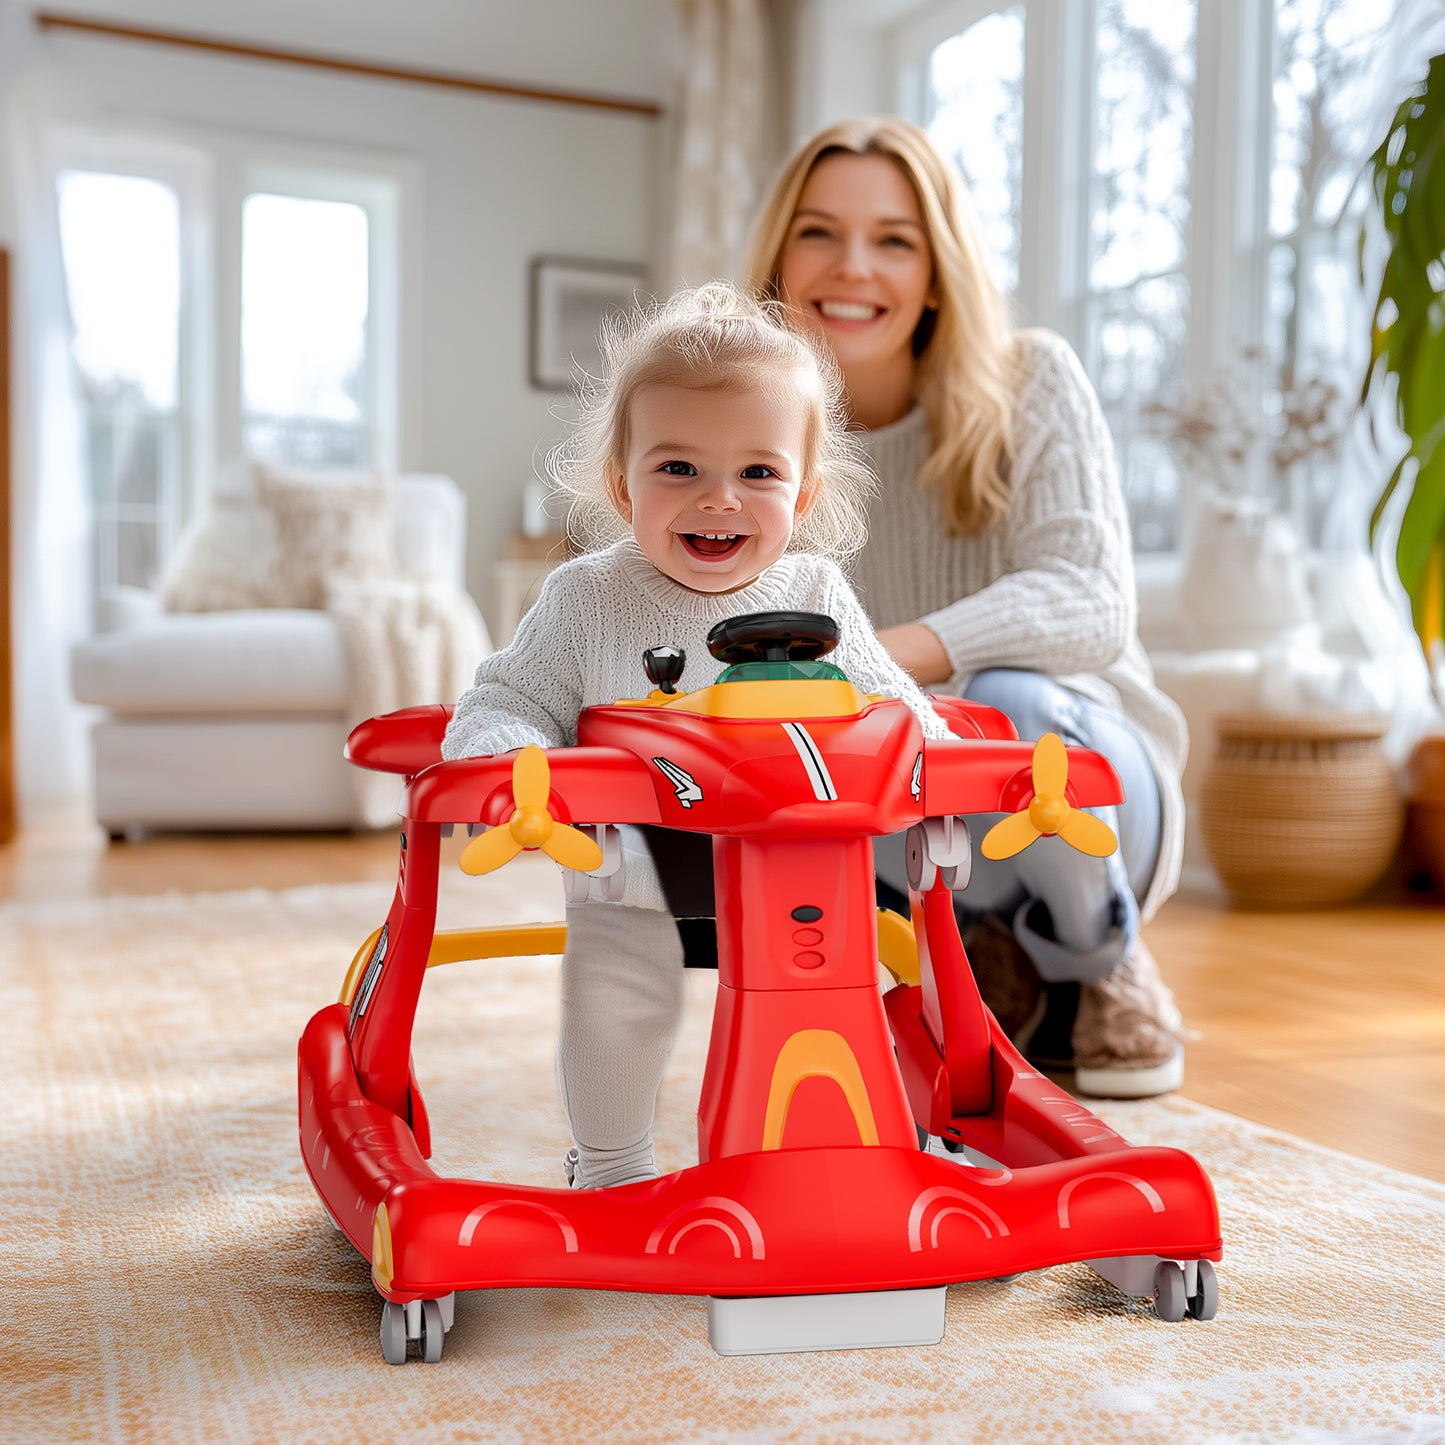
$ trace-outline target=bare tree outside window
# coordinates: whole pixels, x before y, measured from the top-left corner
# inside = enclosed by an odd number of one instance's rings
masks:
[[[1024,7],[1016,4],[986,16],[937,47],[929,57],[927,131],[943,151],[953,157],[968,182],[999,283],[1007,293],[1016,290],[1019,274],[1023,153]]]
[[[178,363],[181,302],[179,204],[173,187],[145,176],[85,170],[64,170],[56,177],[57,209],[78,392],[85,419],[86,460],[91,490],[95,582],[98,591],[122,584],[146,587],[154,583],[175,528],[179,470]]]
[[[1173,550],[1177,543],[1179,477],[1173,455],[1142,419],[1147,405],[1184,375],[1191,297],[1187,270],[1193,148],[1195,0],[1099,0],[1097,17],[1085,358],[1113,432],[1138,552]]]
[[[322,467],[368,465],[371,427],[368,396],[369,222],[365,208],[353,203],[257,192],[247,196],[243,209],[242,294],[242,415],[246,455],[264,461]]]
[[[1269,202],[1269,239],[1266,348],[1272,364],[1271,385],[1261,402],[1270,418],[1282,418],[1287,397],[1313,385],[1352,390],[1365,362],[1368,320],[1356,273],[1355,244],[1366,194],[1355,182],[1374,143],[1376,129],[1367,124],[1386,78],[1380,71],[1388,50],[1385,40],[1398,8],[1391,0],[1278,0],[1273,78],[1273,139]],[[1274,478],[1300,532],[1312,543],[1329,542],[1332,519],[1358,532],[1358,519],[1346,520],[1338,501],[1346,476],[1333,458],[1313,454],[1293,463]]]

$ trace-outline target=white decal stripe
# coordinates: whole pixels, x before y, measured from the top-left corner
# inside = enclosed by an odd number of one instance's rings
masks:
[[[795,722],[781,724],[793,743],[803,763],[816,797],[823,801],[836,801],[838,795],[823,758],[814,741],[802,725]]]

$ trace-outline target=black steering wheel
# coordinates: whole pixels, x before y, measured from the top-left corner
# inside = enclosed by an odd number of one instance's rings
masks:
[[[725,665],[759,662],[813,661],[832,650],[838,642],[838,624],[827,615],[798,611],[773,611],[747,614],[725,619],[711,629],[706,639],[708,648],[714,658]]]

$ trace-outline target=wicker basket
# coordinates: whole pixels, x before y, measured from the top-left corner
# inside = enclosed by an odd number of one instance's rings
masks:
[[[1278,715],[1253,713],[1224,715],[1217,720],[1218,747],[1202,786],[1200,805],[1201,832],[1211,860],[1233,902],[1259,908],[1306,907],[1347,902],[1367,890],[1388,868],[1400,843],[1405,808],[1391,766],[1381,745],[1389,719],[1375,714]]]

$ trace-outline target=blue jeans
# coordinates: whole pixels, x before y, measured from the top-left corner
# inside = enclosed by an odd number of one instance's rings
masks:
[[[1030,670],[995,668],[976,674],[965,696],[1005,712],[1026,741],[1052,730],[1068,744],[1089,747],[1108,759],[1122,780],[1126,801],[1121,805],[1090,810],[1109,824],[1120,840],[1119,850],[1103,860],[1080,853],[1056,837],[1042,837],[1011,859],[990,861],[977,848],[985,834],[1004,814],[974,815],[967,820],[974,847],[970,883],[954,897],[961,925],[984,914],[993,914],[1011,930],[1046,982],[1093,982],[1113,972],[1133,949],[1139,926],[1138,896],[1146,890],[1157,862],[1161,829],[1161,798],[1151,764],[1134,730],[1119,713]],[[875,857],[880,882],[907,896],[902,835],[875,840]]]

